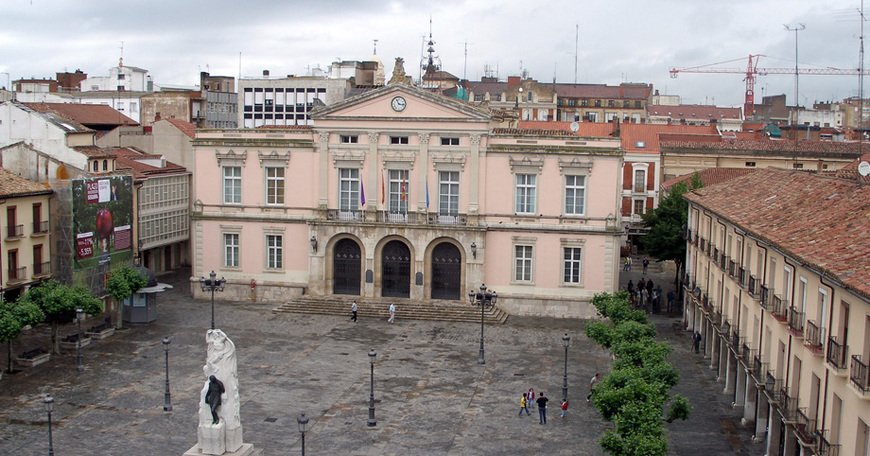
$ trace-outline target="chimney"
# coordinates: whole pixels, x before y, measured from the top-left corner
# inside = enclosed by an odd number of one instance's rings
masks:
[[[519,84],[521,80],[519,76],[509,76],[507,82],[507,88],[509,89]]]
[[[263,77],[264,79],[268,79],[270,74],[270,71],[266,69],[267,70],[263,70]]]
[[[156,112],[154,122],[160,121],[161,120],[161,116],[160,112]]]

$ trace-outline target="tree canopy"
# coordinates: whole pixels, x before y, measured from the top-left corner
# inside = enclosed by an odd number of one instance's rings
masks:
[[[28,290],[21,300],[37,305],[45,315],[47,321],[51,323],[52,349],[56,354],[60,351],[57,336],[58,323],[71,322],[76,315],[77,309],[82,309],[86,314],[97,315],[103,312],[102,301],[91,295],[90,291],[83,287],[71,287],[56,280],[50,280]]]
[[[106,291],[115,299],[120,302],[128,298],[134,293],[146,285],[148,279],[131,266],[125,266],[110,272],[106,286]]]

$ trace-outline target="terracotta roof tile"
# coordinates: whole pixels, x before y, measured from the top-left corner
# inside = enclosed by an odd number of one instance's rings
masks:
[[[41,194],[50,194],[53,192],[50,187],[29,180],[0,167],[0,197],[5,198],[25,196]]]
[[[716,127],[708,126],[701,126],[658,124],[649,124],[625,123],[620,126],[620,136],[622,140],[622,147],[629,153],[639,153],[657,155],[660,153],[659,143],[664,135],[679,134],[716,134]]]
[[[645,100],[649,98],[651,86],[644,84],[624,84],[617,86],[610,86],[602,84],[579,84],[557,83],[555,89],[559,97],[570,98],[593,98],[626,99]]]
[[[759,168],[707,168],[698,171],[699,176],[704,186],[708,186],[715,185],[754,172]],[[667,180],[661,184],[664,189],[669,189],[678,182],[684,182],[689,186],[694,173],[690,173]]]
[[[196,126],[191,123],[179,119],[171,118],[169,119],[161,119],[168,122],[174,126],[183,133],[192,139],[195,139],[195,134]]]
[[[523,130],[530,130],[549,131],[554,130],[578,136],[591,137],[607,137],[612,136],[616,129],[618,124],[614,123],[577,122],[578,128],[576,133],[572,132],[570,127],[573,122],[553,121],[520,121],[518,125],[518,129]]]
[[[649,105],[646,112],[651,116],[663,116],[680,119],[696,119],[700,120],[723,119],[742,119],[741,108],[720,107],[708,105]]]
[[[45,113],[52,113],[77,122],[85,126],[104,125],[111,125],[115,126],[119,125],[132,126],[139,125],[136,121],[126,116],[109,106],[100,104],[56,103],[25,103],[23,104],[38,112]]]
[[[163,166],[155,166],[147,163],[145,160],[162,160],[162,155],[148,154],[133,148],[116,148],[109,151],[116,157],[116,169],[128,169],[132,171],[135,179],[142,179],[151,175],[162,174],[183,173],[187,171],[186,168],[168,161],[163,160]]]
[[[870,299],[870,238],[870,186],[856,181],[806,172],[766,168],[722,183],[686,193],[685,198],[723,217],[750,235],[774,246],[810,268],[835,279],[866,299]]]
[[[861,150],[858,143],[852,142],[808,141],[775,140],[769,139],[748,140],[729,138],[693,137],[660,137],[660,148],[709,150],[714,152],[723,150],[736,151],[744,151],[753,153],[780,152],[791,154],[796,152],[800,154],[853,156],[857,159],[860,155]]]

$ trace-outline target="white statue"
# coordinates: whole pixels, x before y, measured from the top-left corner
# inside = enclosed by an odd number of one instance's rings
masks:
[[[238,450],[243,444],[240,416],[240,405],[237,370],[237,359],[235,345],[221,329],[208,330],[206,337],[207,347],[207,362],[203,370],[206,379],[201,394],[199,416],[198,447],[206,454],[221,454]]]

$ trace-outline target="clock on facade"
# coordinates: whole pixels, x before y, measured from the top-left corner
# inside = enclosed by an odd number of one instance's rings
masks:
[[[403,97],[399,96],[397,96],[393,98],[391,102],[391,106],[393,110],[399,112],[404,110],[406,106],[406,101]]]

